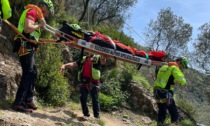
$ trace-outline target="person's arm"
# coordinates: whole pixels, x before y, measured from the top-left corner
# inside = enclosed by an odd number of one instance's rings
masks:
[[[24,30],[25,33],[31,33],[37,29],[42,27],[46,25],[46,23],[44,19],[40,19],[40,23],[35,25],[34,23],[35,22],[31,20],[26,18]]]
[[[105,55],[101,55],[100,58],[100,62],[103,66],[106,62],[106,56]]]
[[[172,74],[174,77],[174,82],[175,84],[178,83],[182,86],[184,86],[186,84],[186,80],[183,73],[181,71],[178,67],[174,67],[173,71],[172,69]]]
[[[63,64],[60,69],[60,73],[61,71],[63,73],[66,68],[74,68],[78,67],[77,62],[72,62],[64,64]]]
[[[47,24],[46,23],[44,18],[38,19],[38,16],[35,10],[29,10],[26,15],[26,18],[24,28],[24,32],[26,33],[30,33],[34,31],[39,28],[43,27]],[[35,24],[36,20],[37,22],[39,19],[39,24]]]

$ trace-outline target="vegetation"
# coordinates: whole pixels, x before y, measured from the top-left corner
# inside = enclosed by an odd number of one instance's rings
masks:
[[[209,76],[205,76],[198,72],[203,71],[209,71],[210,57],[209,38],[209,23],[206,23],[199,28],[201,32],[198,36],[198,38],[194,44],[196,50],[192,53],[189,53],[186,47],[187,43],[191,41],[192,29],[191,24],[185,23],[183,18],[173,14],[170,8],[160,10],[159,14],[156,20],[151,20],[145,32],[146,38],[147,36],[148,45],[153,50],[165,50],[169,56],[178,56],[181,52],[186,51],[186,53],[193,65],[198,71],[190,69],[185,73],[188,80],[189,86],[187,89],[183,89],[177,90],[178,105],[183,108],[189,113],[209,124],[203,115],[207,115],[210,109],[204,106],[209,106],[209,99],[210,93],[208,84],[209,80]],[[53,0],[55,7],[55,16],[47,20],[48,23],[54,27],[59,28],[64,20],[70,23],[78,23],[84,30],[89,30],[98,31],[109,36],[114,40],[118,40],[126,45],[145,50],[145,47],[142,47],[136,43],[133,39],[125,34],[122,30],[125,20],[128,16],[124,12],[135,4],[138,0],[129,0],[131,1],[123,0],[119,1],[107,0]],[[67,71],[68,76],[68,80],[58,71],[63,62],[67,62],[63,58],[62,52],[63,46],[53,45],[40,45],[39,50],[36,56],[36,63],[38,71],[38,78],[36,84],[36,90],[40,99],[41,99],[47,104],[55,106],[65,105],[66,101],[78,99],[78,95],[76,90],[72,86],[73,79],[76,71],[71,70]],[[128,95],[126,90],[131,82],[134,81],[139,83],[152,92],[152,81],[146,81],[151,79],[145,73],[149,74],[148,70],[146,71],[136,71],[136,66],[120,62],[116,62],[117,66],[114,66],[113,60],[108,60],[107,65],[102,70],[102,74],[104,81],[101,85],[100,102],[101,100],[101,109],[105,111],[110,111],[118,109],[121,107],[127,106]],[[13,17],[9,20],[17,26],[17,22],[26,4],[31,3],[37,4],[38,0],[19,0],[17,1],[10,1],[13,9]],[[74,55],[72,57],[74,61],[78,59],[80,52],[79,50],[71,50]],[[191,122],[187,119],[181,120],[181,125],[191,125]],[[41,37],[52,38],[52,36],[46,33]],[[201,113],[193,115],[197,112],[195,108]],[[5,106],[3,103],[1,107]],[[203,107],[197,107],[201,105]]]
[[[37,54],[36,58],[38,73],[38,77],[37,81],[36,88],[39,94],[39,97],[49,104],[54,105],[65,105],[66,101],[68,101],[69,96],[71,88],[67,88],[69,87],[67,79],[66,80],[60,72],[59,69],[62,63],[62,57],[60,49],[59,50],[60,46],[47,45],[43,45],[39,48],[39,52]]]
[[[148,42],[148,46],[153,50],[162,50],[166,51],[169,56],[174,56],[180,55],[180,51],[184,49],[189,41],[192,34],[192,26],[189,25],[191,24],[184,23],[184,21],[182,17],[179,17],[174,14],[173,13],[170,8],[166,8],[168,9],[161,9],[156,20],[151,20],[146,31],[145,32],[145,37],[146,37]]]
[[[195,49],[196,49],[194,53],[193,54],[195,58],[194,58],[196,62],[194,62],[198,65],[197,66],[201,67],[206,73],[210,72],[210,51],[209,46],[210,48],[210,41],[209,43],[210,37],[210,22],[208,23],[206,23],[202,25],[199,29],[201,33],[199,34],[197,39],[196,40],[194,44]]]

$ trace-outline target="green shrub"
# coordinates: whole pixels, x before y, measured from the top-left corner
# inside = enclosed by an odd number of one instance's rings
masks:
[[[196,126],[196,124],[194,124],[191,120],[187,119],[182,120],[179,124],[181,126]]]
[[[100,93],[99,97],[100,105],[100,109],[104,111],[110,111],[115,108],[116,108],[115,103],[113,98],[109,96],[104,95],[106,94]]]
[[[60,105],[64,105],[66,101],[67,101],[69,97],[70,91],[68,87],[68,81],[63,76],[60,72],[59,69],[62,63],[62,59],[61,50],[60,51],[61,46],[49,45],[44,45],[40,46],[40,48],[38,54],[37,52],[36,60],[38,72],[38,76],[36,84],[36,89],[39,95],[39,98],[43,99],[47,104],[50,104],[55,106]]]
[[[145,88],[148,89],[152,89],[152,88],[144,76],[143,76],[139,73],[134,73],[133,78],[134,81],[139,83],[140,84]]]
[[[106,95],[112,98],[115,101],[113,101],[116,107],[115,108],[115,109],[119,107],[121,107],[126,104],[127,93],[123,91],[122,90],[122,83],[120,78],[122,77],[122,73],[119,72],[119,70],[115,69],[108,71],[106,75],[104,83],[101,86],[101,92]]]

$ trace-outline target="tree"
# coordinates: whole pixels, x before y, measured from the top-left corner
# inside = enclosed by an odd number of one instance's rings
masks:
[[[137,1],[137,0],[95,0],[79,0],[75,1],[74,0],[70,1],[67,1],[67,2],[66,6],[70,6],[66,9],[70,10],[68,9],[72,10],[67,12],[73,13],[71,12],[75,13],[72,15],[79,19],[78,22],[85,21],[89,23],[90,25],[95,26],[101,24],[102,22],[113,26],[116,28],[118,28],[122,26],[124,22],[124,17],[126,17],[125,12],[129,8],[133,6]]]
[[[210,22],[208,23],[206,23],[202,25],[199,29],[201,32],[198,36],[195,43],[194,44],[195,49],[196,49],[195,53],[196,61],[203,70],[208,73],[210,70],[210,29],[209,31],[210,27]]]
[[[174,54],[178,55],[178,51],[179,52],[182,50],[187,48],[186,46],[188,42],[191,38],[190,38],[192,34],[192,26],[191,28],[190,24],[184,23],[184,21],[182,17],[177,17],[179,16],[174,15],[170,8],[166,8],[168,9],[161,9],[158,16],[156,20],[151,20],[149,24],[145,33],[148,46],[151,47],[152,50],[164,50],[169,55]]]

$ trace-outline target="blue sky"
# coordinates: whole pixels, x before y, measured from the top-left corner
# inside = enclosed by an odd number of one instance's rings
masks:
[[[210,0],[138,0],[138,2],[134,7],[129,10],[129,12],[131,16],[126,22],[127,25],[125,25],[124,29],[123,29],[125,33],[133,38],[137,42],[141,45],[144,45],[144,36],[143,34],[144,30],[147,26],[151,19],[157,20],[158,13],[159,13],[161,9],[164,9],[170,7],[173,13],[174,14],[180,17],[181,15],[183,18],[185,23],[189,23],[193,28],[193,33],[192,38],[194,39],[196,38],[198,33],[199,33],[198,28],[205,23],[206,23],[210,22]]]

